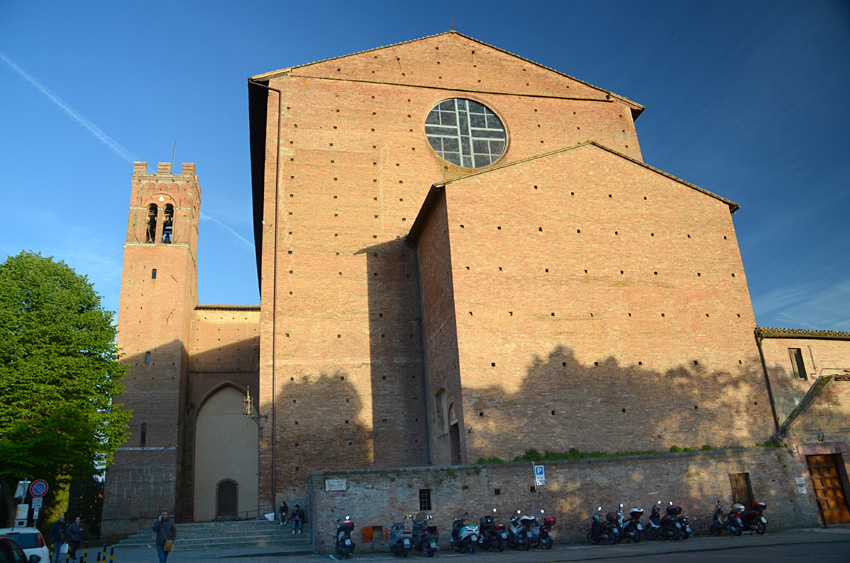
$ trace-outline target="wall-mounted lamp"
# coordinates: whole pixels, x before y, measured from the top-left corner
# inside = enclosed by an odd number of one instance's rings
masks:
[[[259,421],[260,418],[267,420],[267,415],[262,415],[255,413],[254,409],[253,400],[250,394],[250,389],[248,386],[246,389],[246,395],[243,401],[243,414],[248,418],[254,421],[261,428]]]

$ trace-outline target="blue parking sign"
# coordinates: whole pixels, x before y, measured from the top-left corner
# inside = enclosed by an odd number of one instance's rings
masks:
[[[536,486],[545,486],[545,470],[543,465],[534,465],[535,482]]]

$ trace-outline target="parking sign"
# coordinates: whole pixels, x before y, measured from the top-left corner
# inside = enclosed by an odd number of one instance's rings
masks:
[[[545,470],[543,465],[534,465],[534,469],[535,481],[536,486],[545,486]]]

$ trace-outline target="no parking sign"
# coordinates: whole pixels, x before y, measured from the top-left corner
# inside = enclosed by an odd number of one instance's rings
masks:
[[[47,493],[48,489],[48,485],[46,481],[42,479],[38,479],[33,481],[30,487],[30,493],[34,498],[43,497]]]

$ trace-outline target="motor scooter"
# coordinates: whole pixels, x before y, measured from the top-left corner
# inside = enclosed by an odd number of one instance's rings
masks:
[[[543,516],[543,523],[539,528],[537,534],[540,544],[546,549],[552,549],[553,541],[553,536],[552,529],[556,523],[556,518],[553,516],[546,516],[545,511],[541,509],[541,513]]]
[[[659,537],[661,530],[661,522],[660,511],[661,501],[658,501],[656,505],[652,508],[648,523],[644,531],[644,536],[649,540],[653,540]]]
[[[752,504],[754,505],[743,514],[743,522],[744,530],[753,531],[761,535],[765,533],[766,529],[767,519],[764,517],[763,512],[766,508],[766,503],[760,502]]]
[[[642,508],[634,507],[629,512],[629,518],[622,523],[622,536],[626,539],[636,543],[640,541],[643,529],[640,519],[644,512]]]
[[[354,525],[351,520],[350,516],[346,516],[344,520],[338,526],[336,530],[336,534],[335,549],[337,557],[344,559],[349,559],[351,554],[355,549],[356,545],[351,538],[351,532],[353,531]]]
[[[497,509],[493,508],[494,515],[485,515],[480,518],[479,527],[478,547],[484,549],[498,551],[500,552],[504,550],[504,543],[502,533],[506,534],[504,525],[501,525],[501,530],[499,530],[494,518]]]
[[[401,522],[392,523],[391,526],[389,543],[391,552],[396,556],[407,556],[412,548],[412,531],[405,528],[404,518]]]
[[[587,540],[593,544],[597,544],[603,541],[607,541],[612,545],[618,541],[619,534],[616,531],[616,513],[607,513],[604,523],[600,516],[602,508],[601,506],[593,513],[591,529],[587,533]]]
[[[666,540],[668,539],[677,540],[682,537],[682,525],[679,521],[678,517],[682,510],[681,506],[674,505],[671,501],[665,510],[665,516],[661,518],[661,524],[660,537]]]
[[[436,530],[431,531],[426,527],[426,523],[433,518],[430,514],[423,519],[418,521],[411,515],[412,525],[412,540],[413,548],[421,554],[424,550],[428,557],[433,557],[438,548],[437,543],[439,536]]]
[[[467,514],[462,517],[455,519],[452,526],[451,539],[451,546],[454,551],[474,553],[478,543],[479,527],[474,525],[466,525],[464,521]]]
[[[741,536],[743,528],[743,523],[740,516],[744,509],[743,505],[736,503],[731,506],[730,511],[724,516],[722,506],[718,498],[715,503],[715,509],[709,529],[710,533],[716,536],[721,534],[722,530],[727,530],[736,536]]]
[[[517,510],[515,515],[511,517],[510,522],[507,528],[507,532],[508,536],[505,544],[512,549],[521,549],[528,550],[530,546],[528,534],[526,529],[520,521],[521,510]]]

